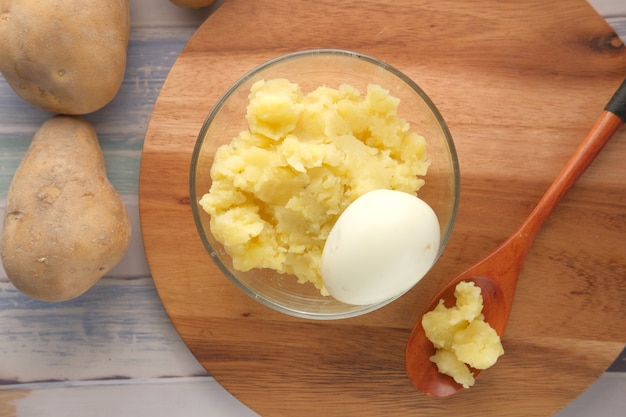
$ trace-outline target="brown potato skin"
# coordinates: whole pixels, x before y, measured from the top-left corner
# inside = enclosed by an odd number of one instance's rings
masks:
[[[217,0],[170,0],[171,2],[172,3],[180,7],[187,8],[198,8],[207,7],[213,4]]]
[[[131,227],[125,206],[106,176],[105,163],[95,130],[85,119],[75,116],[56,116],[47,120],[36,133],[9,187],[2,233],[0,237],[0,256],[8,278],[18,290],[35,299],[58,302],[78,297],[90,288],[122,259],[130,242]]]
[[[2,0],[0,4],[0,72],[14,91],[26,101],[32,105],[53,113],[80,115],[94,112],[109,103],[117,93],[124,78],[130,30],[129,0],[110,0],[102,1],[80,0]]]

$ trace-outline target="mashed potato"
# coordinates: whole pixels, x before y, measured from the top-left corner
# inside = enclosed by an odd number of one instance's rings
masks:
[[[440,372],[450,376],[465,388],[469,388],[475,382],[474,377],[469,367],[482,370],[491,367],[504,352],[500,338],[493,328],[485,322],[482,314],[483,300],[480,289],[472,282],[461,281],[455,288],[456,305],[450,308],[446,308],[442,300],[434,310],[425,314],[422,319],[422,324],[427,338],[432,342],[436,349],[436,353],[430,359],[437,365]]]
[[[424,138],[409,131],[409,124],[397,115],[399,101],[378,85],[369,85],[365,97],[353,86],[343,85],[336,89],[321,87],[305,95],[298,85],[284,79],[255,82],[251,89],[247,115],[249,130],[243,131],[228,144],[218,148],[211,170],[212,186],[199,202],[205,211],[211,215],[210,227],[213,234],[232,258],[234,268],[243,271],[258,268],[271,268],[281,273],[294,274],[300,283],[311,282],[327,296],[319,271],[321,255],[327,236],[338,217],[348,205],[364,193],[376,189],[393,189],[415,194],[422,185],[429,164],[426,154]]]

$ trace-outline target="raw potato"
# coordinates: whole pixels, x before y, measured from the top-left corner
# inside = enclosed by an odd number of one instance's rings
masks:
[[[30,104],[53,113],[78,115],[90,113],[103,107],[112,100],[120,88],[125,72],[130,26],[129,0],[92,1],[88,0],[0,0],[0,72],[14,91]]]
[[[172,3],[178,6],[186,8],[200,8],[209,6],[213,4],[217,0],[170,0],[171,2]]]
[[[46,301],[65,301],[83,294],[118,263],[126,252],[131,237],[131,226],[124,204],[106,176],[104,159],[94,128],[83,118],[75,116],[55,116],[44,123],[35,135],[9,187],[2,235],[0,239],[0,256],[8,277],[15,287],[30,297]]]

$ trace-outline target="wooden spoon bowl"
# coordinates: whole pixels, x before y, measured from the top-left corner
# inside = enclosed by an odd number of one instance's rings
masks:
[[[462,281],[472,281],[481,288],[485,321],[490,324],[502,338],[512,309],[516,286],[526,255],[537,233],[553,209],[595,158],[613,135],[626,121],[626,79],[611,99],[585,138],[531,213],[514,234],[485,258],[448,282],[429,302],[424,313],[433,310],[442,298],[447,308],[455,304],[454,290],[457,284]],[[430,358],[435,352],[435,348],[427,338],[420,321],[414,328],[409,338],[406,350],[406,371],[415,388],[433,397],[445,397],[453,394],[464,388],[450,377],[440,373]],[[475,378],[481,370],[473,370]]]
[[[436,353],[433,344],[426,338],[424,330],[420,322],[412,332],[407,346],[406,363],[406,368],[413,385],[421,391],[431,396],[438,397],[445,397],[453,394],[464,388],[456,382],[452,378],[440,373],[435,365],[428,359]],[[503,287],[492,279],[476,276],[458,280],[450,281],[433,299],[437,301],[424,312],[430,311],[443,299],[446,307],[452,307],[455,303],[454,291],[456,284],[462,280],[472,281],[481,288],[484,305],[483,313],[487,322],[491,324],[499,335],[503,334],[509,312],[506,308],[508,301],[503,301],[506,296],[503,291]],[[476,378],[482,370],[471,369]]]

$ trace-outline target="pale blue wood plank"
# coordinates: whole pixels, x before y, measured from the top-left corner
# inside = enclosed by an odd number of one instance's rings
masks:
[[[45,388],[39,386],[31,387],[29,391],[15,392],[11,397],[13,415],[3,417],[61,416],[66,417],[135,417],[139,416],[162,417],[182,416],[187,417],[227,416],[234,417],[257,417],[259,416],[232,396],[211,377],[199,377],[197,378],[176,378],[156,380],[106,381],[96,384],[77,384],[72,386],[52,385]],[[0,402],[3,394],[0,390]]]
[[[624,43],[626,43],[626,1],[622,0],[588,0],[589,4],[609,23]]]
[[[626,17],[622,16],[615,16],[613,17],[607,17],[606,20],[613,28],[621,39],[623,43],[626,43]]]
[[[99,135],[104,153],[107,160],[107,170],[109,178],[121,194],[137,194],[141,154],[144,138],[154,103],[173,63],[196,28],[183,27],[133,30],[129,47],[127,69],[123,84],[118,94],[111,103],[101,110],[86,117],[94,124]]]
[[[0,282],[0,386],[18,386],[24,383],[47,381],[77,381],[111,379],[172,377],[206,375],[205,371],[188,350],[175,331],[162,306],[151,278],[123,279],[103,278],[90,290],[79,298],[62,303],[49,303],[34,300],[21,294],[8,282]]]

